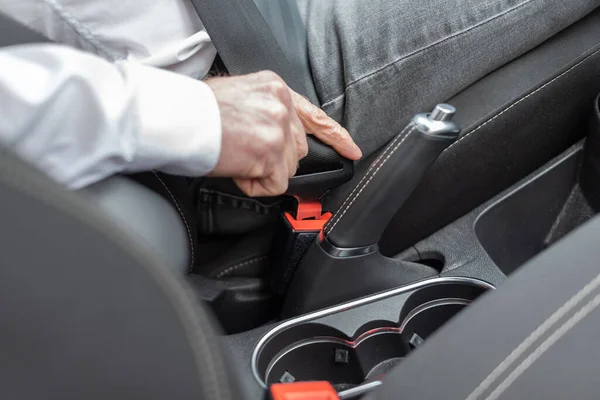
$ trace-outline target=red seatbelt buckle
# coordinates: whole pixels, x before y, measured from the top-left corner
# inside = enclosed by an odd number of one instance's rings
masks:
[[[270,389],[271,397],[272,400],[339,400],[339,398],[336,391],[329,382],[294,382],[296,383],[276,384],[272,385]]]
[[[295,213],[288,212],[284,212],[275,230],[272,249],[273,281],[273,290],[280,295],[284,295],[304,255],[309,248],[321,232],[326,224],[332,216],[331,212],[323,213],[321,203],[316,201],[306,202],[299,201]]]
[[[288,212],[283,213],[292,230],[298,232],[310,232],[317,231],[319,234],[333,214],[329,212],[322,214],[322,206],[320,202],[303,202],[299,201],[295,216]]]

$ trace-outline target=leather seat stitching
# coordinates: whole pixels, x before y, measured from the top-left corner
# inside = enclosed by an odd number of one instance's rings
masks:
[[[194,245],[192,237],[192,233],[186,218],[175,197],[164,182],[157,173],[153,171],[154,175],[162,185],[168,193],[173,203],[177,209],[185,225],[189,242],[191,255],[190,260],[189,273],[193,272],[195,257]]]
[[[600,48],[590,54],[562,73],[528,95],[519,99],[519,100],[507,107],[499,113],[492,117],[461,137],[455,142],[446,148],[442,153],[443,153],[449,150],[473,133],[481,129],[485,126],[501,116],[517,105],[551,85],[555,82],[569,73],[599,52],[600,52]],[[337,216],[340,210],[346,205],[348,201],[354,194],[358,188],[366,178],[371,170],[375,167],[383,155],[382,154],[370,168],[365,175],[344,202],[332,220],[327,225],[325,228],[325,233],[330,234],[331,232],[348,209],[351,204],[345,208],[343,214],[338,218]],[[357,194],[352,201],[356,200]]]
[[[466,400],[476,400],[484,391],[488,390],[493,383],[520,357],[538,340],[561,319],[581,302],[589,295],[600,286],[600,273],[595,278],[586,285],[568,300],[541,324],[506,357],[471,393]]]
[[[329,230],[330,235],[336,225],[340,222],[342,218],[360,195],[372,180],[376,176],[378,172],[386,163],[390,158],[400,147],[406,139],[417,127],[412,123],[408,125],[412,127],[401,140],[387,156],[379,166],[373,173],[372,175],[355,196],[345,209],[337,220]]]
[[[326,224],[325,228],[325,232],[330,231],[329,227],[338,219],[339,212],[343,209],[357,191],[364,181],[368,178],[371,171],[378,166],[381,161],[386,156],[387,152],[391,150],[393,146],[402,136],[405,132],[411,126],[409,123],[399,135],[397,135],[372,164],[359,182],[354,188],[352,192],[349,194],[332,219]]]
[[[507,377],[485,400],[496,400],[532,365],[560,339],[570,331],[582,320],[600,305],[600,295],[597,295],[591,300],[579,309],[574,315],[552,332],[552,334],[531,352],[529,356],[518,365]]]
[[[445,152],[457,145],[463,140],[484,127],[510,110],[522,102],[539,92],[551,85],[558,80],[568,74],[580,65],[599,52],[600,52],[600,48],[584,58],[574,65],[553,79],[531,93],[521,98],[491,118],[484,122],[474,129],[461,137],[455,142],[446,148],[443,152]]]
[[[247,261],[237,264],[226,269],[218,274],[217,274],[216,278],[221,278],[232,273],[234,271],[244,266],[246,266],[255,263],[264,259],[268,258],[268,255],[261,255],[263,256],[256,257]]]

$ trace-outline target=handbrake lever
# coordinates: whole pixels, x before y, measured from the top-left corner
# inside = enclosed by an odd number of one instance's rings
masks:
[[[378,243],[386,227],[443,150],[457,140],[460,130],[451,120],[456,111],[452,106],[439,103],[430,114],[417,114],[407,127],[392,140],[351,193],[335,215],[325,225],[317,241],[313,241],[301,260],[293,275],[282,310],[282,317],[286,318],[404,285],[437,275],[439,271],[427,266],[386,257],[378,251]]]
[[[416,114],[406,128],[393,139],[379,157],[370,167],[368,171],[324,229],[322,240],[324,250],[330,250],[338,256],[343,254],[362,253],[377,245],[390,221],[414,190],[430,167],[444,149],[454,142],[460,134],[460,129],[451,120],[456,111],[451,105],[438,104],[430,114]]]

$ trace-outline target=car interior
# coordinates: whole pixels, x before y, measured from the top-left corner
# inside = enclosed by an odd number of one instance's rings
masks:
[[[185,212],[159,174],[160,191],[121,175],[76,192],[67,191],[7,151],[0,149],[0,392],[5,399],[106,399],[399,399],[597,398],[600,385],[595,373],[600,354],[597,344],[600,322],[600,91],[600,7],[533,49],[492,72],[450,98],[433,99],[406,121],[406,127],[374,155],[354,165],[311,137],[310,152],[291,181],[285,204],[258,243],[268,239],[269,257],[246,253],[219,267],[220,274],[206,275],[189,269],[201,260]],[[272,68],[297,91],[318,103],[305,55],[302,28],[290,2],[249,2],[244,29],[263,40],[263,50],[213,37],[224,63],[232,74]],[[48,41],[5,16],[0,15],[0,46]],[[268,269],[242,275],[224,273],[260,260],[268,263]],[[262,51],[269,51],[274,57],[256,56]],[[252,24],[257,15],[265,25]]]

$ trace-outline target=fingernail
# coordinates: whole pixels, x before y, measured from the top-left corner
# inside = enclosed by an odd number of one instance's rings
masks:
[[[359,156],[358,158],[362,158],[363,156],[363,154],[361,150],[355,142],[353,146],[355,151]]]

